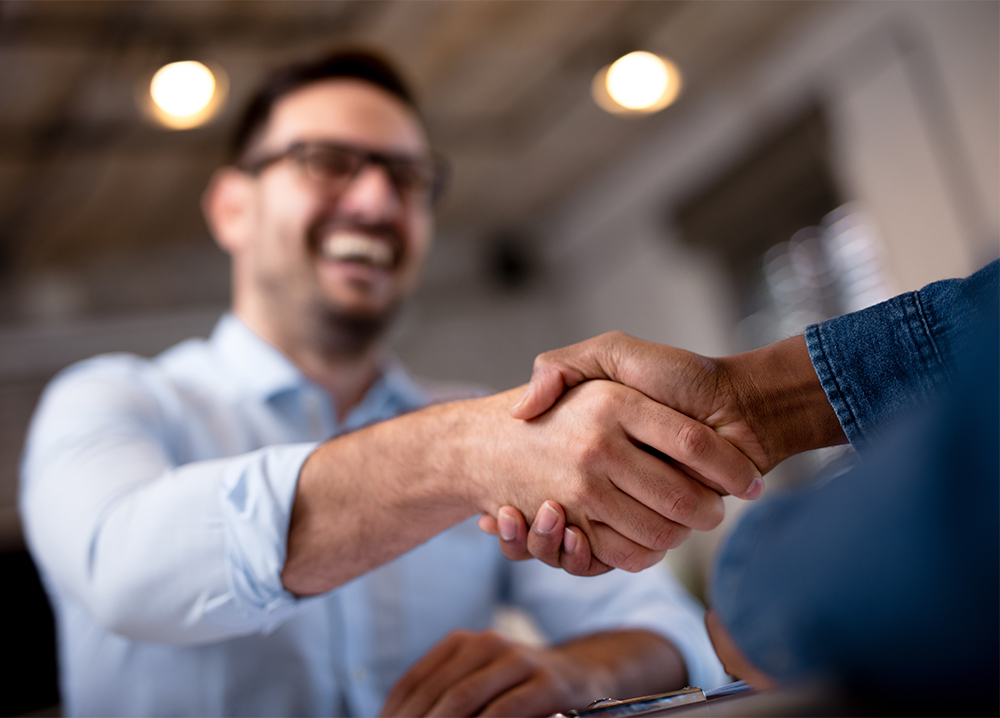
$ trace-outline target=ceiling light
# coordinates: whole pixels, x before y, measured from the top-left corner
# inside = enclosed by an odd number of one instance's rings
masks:
[[[592,93],[597,104],[607,111],[617,114],[649,114],[663,109],[675,100],[680,90],[681,82],[680,72],[672,62],[649,52],[636,51],[628,54],[598,72],[592,85]]]
[[[225,73],[219,68],[215,68],[215,72],[204,64],[194,61],[183,61],[168,64],[160,68],[153,76],[148,87],[148,97],[151,102],[145,103],[155,119],[162,124],[173,129],[185,129],[201,125],[213,116],[222,104],[227,88]]]

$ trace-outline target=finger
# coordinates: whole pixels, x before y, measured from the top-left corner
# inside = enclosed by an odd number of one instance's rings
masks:
[[[530,678],[535,668],[534,664],[524,659],[517,649],[506,651],[478,670],[472,672],[452,684],[429,709],[426,716],[469,716],[478,715],[482,709],[497,698]]]
[[[588,538],[593,555],[607,565],[632,571],[639,570],[657,562],[666,550],[680,545],[690,533],[690,529],[658,511],[660,500],[659,492],[666,486],[675,486],[679,482],[685,482],[705,494],[691,498],[689,511],[693,512],[698,500],[719,502],[721,511],[721,498],[715,493],[692,481],[631,443],[627,437],[619,436],[605,453],[606,467],[595,467],[595,471],[606,471],[608,485],[592,484],[588,488],[593,494],[580,500],[583,513],[577,508],[570,508],[568,520],[579,527]],[[595,524],[603,524],[610,531],[597,533],[592,529]],[[618,534],[612,545],[606,542],[613,534]]]
[[[622,426],[631,437],[658,450],[678,463],[690,468],[727,492],[742,498],[757,498],[763,492],[763,482],[755,465],[739,450],[709,427],[676,411],[651,400],[637,392],[630,392],[622,418]]]
[[[620,489],[665,518],[681,526],[699,530],[710,530],[719,525],[724,517],[725,509],[722,499],[718,492],[693,479],[670,464],[644,451],[635,458],[631,471],[611,476],[612,480]],[[658,536],[657,543],[651,544],[640,538],[639,542],[651,548],[674,548],[667,537]]]
[[[659,563],[666,554],[666,550],[652,550],[625,537],[613,528],[603,523],[595,522],[590,527],[591,534],[589,538],[594,557],[605,565],[634,573],[644,570]],[[676,527],[675,534],[678,545],[685,539],[690,530],[683,527]]]
[[[626,337],[622,333],[612,332],[580,343],[538,355],[535,360],[531,379],[524,395],[511,411],[512,417],[526,420],[536,417],[554,405],[564,391],[588,379],[614,379],[614,372],[610,371],[609,348],[613,348],[618,337]]]
[[[561,567],[570,574],[581,576],[597,576],[613,569],[592,555],[590,544],[586,536],[579,528],[570,526],[564,529],[563,544],[561,559]]]
[[[586,576],[598,575],[610,571],[610,567],[592,556],[589,542],[584,534],[579,528],[566,526],[566,518],[564,509],[558,502],[546,501],[539,510],[527,537],[527,552],[548,565],[562,569],[573,575]]]
[[[530,559],[533,557],[527,549],[527,539],[528,529],[526,521],[520,511],[510,506],[504,506],[498,512],[499,547],[504,556],[510,560],[519,561]]]
[[[532,556],[546,564],[557,568],[561,567],[561,555],[564,531],[566,527],[566,517],[562,506],[554,501],[545,501],[539,509],[527,537],[527,550]]]
[[[432,708],[453,686],[464,678],[488,665],[509,649],[509,642],[493,631],[478,633],[459,630],[450,635],[445,641],[453,642],[457,647],[446,655],[445,660],[437,660],[428,671],[423,671],[417,680],[411,683],[405,697],[399,703],[394,712],[389,711],[388,701],[384,710],[385,715],[414,716],[424,716],[429,714]]]
[[[441,641],[407,671],[396,683],[390,691],[382,710],[381,716],[389,716],[404,715],[401,711],[403,705],[408,703],[415,692],[420,686],[459,650],[465,640],[466,632],[454,632]]]
[[[692,468],[679,463],[654,447],[649,446],[644,444],[640,444],[640,448],[644,451],[673,467],[676,470],[692,479],[713,490],[721,496],[729,496],[729,492]]]
[[[527,420],[534,418],[543,413],[555,404],[564,391],[572,385],[567,383],[566,379],[557,367],[538,367],[538,358],[530,381],[520,400],[512,408],[510,412],[513,417],[518,419]]]
[[[497,520],[496,518],[488,514],[482,514],[478,520],[478,527],[485,533],[490,534],[495,536],[499,536],[499,530]]]
[[[542,677],[524,682],[499,696],[482,710],[479,716],[542,716],[555,714],[568,708],[563,702],[569,699],[563,698],[563,692],[552,685],[552,681],[546,681]]]

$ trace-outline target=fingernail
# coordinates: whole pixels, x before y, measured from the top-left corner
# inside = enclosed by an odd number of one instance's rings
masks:
[[[563,549],[564,553],[572,554],[577,547],[578,539],[576,533],[567,528],[564,530]]]
[[[545,536],[551,533],[559,517],[557,512],[546,501],[542,506],[537,515],[535,523],[535,530],[537,534]]]
[[[528,387],[522,395],[518,401],[511,409],[512,412],[520,408],[527,398],[531,388],[530,382]]]
[[[514,539],[516,535],[516,523],[514,519],[508,511],[501,510],[498,514],[498,526],[501,539],[505,541],[510,541]]]
[[[743,498],[747,500],[755,500],[761,496],[764,490],[764,483],[762,477],[756,477],[747,491],[744,493]]]

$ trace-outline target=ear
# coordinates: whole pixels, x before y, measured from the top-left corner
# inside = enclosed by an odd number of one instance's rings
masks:
[[[231,256],[235,256],[247,243],[252,232],[254,218],[253,179],[233,167],[222,167],[214,173],[202,196],[202,210],[210,230],[218,245]]]

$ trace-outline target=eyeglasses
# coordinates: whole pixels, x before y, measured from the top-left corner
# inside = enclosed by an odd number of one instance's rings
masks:
[[[448,178],[448,164],[441,155],[421,158],[379,152],[348,144],[329,142],[311,142],[299,141],[291,144],[283,151],[241,163],[237,166],[245,173],[256,176],[269,166],[287,158],[295,162],[308,178],[333,194],[342,193],[366,166],[376,164],[384,168],[397,193],[403,201],[415,201],[435,204],[443,193]]]

